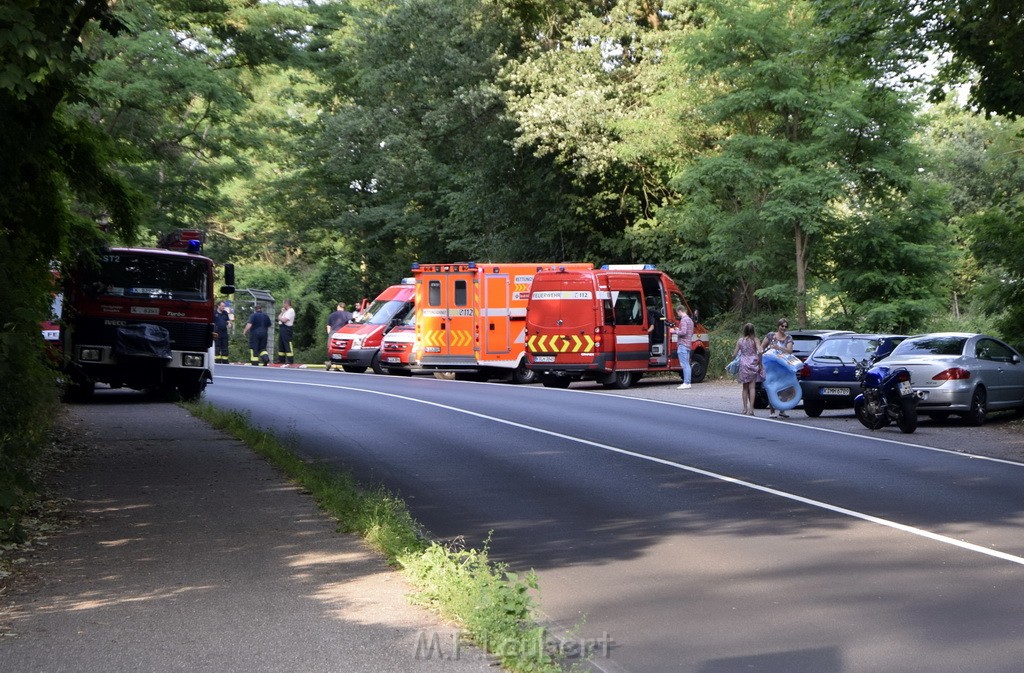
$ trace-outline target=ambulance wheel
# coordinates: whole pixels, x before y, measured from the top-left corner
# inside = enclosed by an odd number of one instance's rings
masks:
[[[707,373],[708,363],[708,358],[706,353],[702,352],[693,352],[691,355],[691,383],[700,383],[704,381]]]
[[[635,380],[633,372],[626,372],[618,371],[613,373],[610,379],[602,382],[602,384],[605,388],[614,389],[627,389],[631,387],[636,379]]]
[[[527,368],[525,359],[523,359],[512,373],[512,382],[516,384],[531,384],[537,381],[538,377],[534,371]]]
[[[385,370],[381,365],[378,351],[372,357],[370,366],[373,372],[376,374],[382,375],[385,374]]]
[[[571,379],[566,376],[545,375],[541,377],[541,382],[544,387],[565,389],[569,387],[571,383]]]
[[[355,373],[357,374],[366,372],[367,367],[363,366],[343,365],[342,367],[345,372],[350,373]]]

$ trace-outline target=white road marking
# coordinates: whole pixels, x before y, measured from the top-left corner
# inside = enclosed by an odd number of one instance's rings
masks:
[[[911,526],[819,501],[700,468],[557,432],[534,427],[524,424],[440,403],[397,394],[365,389],[351,386],[222,376],[221,379],[248,381],[256,380],[278,384],[342,389],[394,398],[434,407],[541,434],[692,473],[828,511],[893,529],[984,555],[1024,566],[1024,558]]]

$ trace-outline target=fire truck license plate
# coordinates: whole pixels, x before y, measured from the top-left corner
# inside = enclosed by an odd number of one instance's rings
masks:
[[[393,357],[388,357],[386,358],[386,362],[390,364],[396,364],[400,363],[400,358],[391,356]]]
[[[838,388],[831,387],[827,388],[821,388],[821,395],[836,396],[842,396],[849,395],[851,389],[847,388]]]
[[[543,356],[537,355],[539,356],[534,356],[534,361],[538,363],[555,363],[555,356],[551,355],[547,355]]]

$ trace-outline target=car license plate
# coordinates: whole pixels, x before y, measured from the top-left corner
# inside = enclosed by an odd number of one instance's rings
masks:
[[[850,394],[850,388],[828,387],[821,389],[820,394],[824,396],[845,396]]]
[[[899,384],[900,392],[901,396],[909,396],[913,394],[913,390],[909,381],[900,381]]]
[[[555,363],[555,356],[551,355],[547,355],[543,356],[537,355],[539,356],[534,356],[534,362],[539,363]]]
[[[391,356],[393,357],[388,357],[386,358],[386,362],[390,364],[399,364],[400,362],[400,358]]]

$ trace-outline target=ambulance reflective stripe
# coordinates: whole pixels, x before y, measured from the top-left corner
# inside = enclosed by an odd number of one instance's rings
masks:
[[[469,331],[452,331],[449,336],[450,342],[446,342],[446,334],[450,334],[445,330],[428,330],[423,332],[423,344],[427,347],[441,347],[449,343],[450,346],[454,347],[469,346],[472,342],[472,333]]]
[[[569,353],[592,352],[595,348],[595,340],[588,335],[531,335],[526,342],[527,348],[533,353]]]

